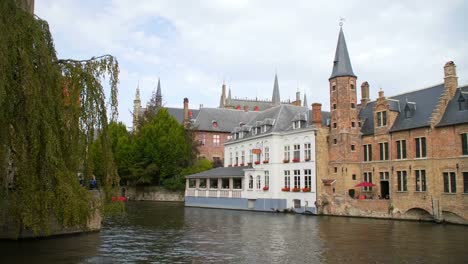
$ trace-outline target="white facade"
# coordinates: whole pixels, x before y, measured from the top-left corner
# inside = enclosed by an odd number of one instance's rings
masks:
[[[225,143],[225,167],[234,166],[245,166],[251,163],[253,168],[245,170],[242,189],[242,197],[250,200],[263,199],[286,199],[286,208],[314,208],[316,199],[316,173],[315,150],[315,129],[310,127],[308,128],[300,128],[283,132],[275,132],[255,135],[244,139],[240,138]]]

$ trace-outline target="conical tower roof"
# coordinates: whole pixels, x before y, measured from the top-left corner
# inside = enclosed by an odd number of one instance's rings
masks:
[[[339,37],[338,40],[333,67],[333,71],[329,79],[342,76],[349,76],[356,77],[353,72],[345,39],[342,27],[340,27]]]
[[[273,104],[278,105],[280,104],[280,98],[279,87],[277,74],[275,74],[275,78],[273,90],[272,101]]]
[[[157,90],[156,95],[158,97],[162,97],[161,88],[160,82],[160,78],[158,78]]]
[[[308,107],[307,98],[305,92],[304,94],[304,98],[303,102],[304,100],[303,105],[304,107]]]

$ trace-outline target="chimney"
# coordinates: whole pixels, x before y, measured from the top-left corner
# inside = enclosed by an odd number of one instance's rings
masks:
[[[244,107],[244,111],[247,112],[249,111],[249,106],[245,105]]]
[[[311,117],[312,124],[318,127],[321,127],[322,125],[322,115],[321,108],[322,104],[318,103],[313,103],[312,106],[312,119]]]
[[[367,81],[366,81],[361,84],[361,108],[364,108],[370,100],[369,95],[369,85]]]
[[[450,97],[451,99],[455,94],[456,90],[458,87],[458,78],[456,72],[456,66],[453,61],[450,61],[445,64],[444,69],[444,86]]]
[[[297,91],[296,94],[296,101],[300,101],[301,100],[300,97],[300,91]]]
[[[382,89],[381,87],[378,93],[378,95],[380,99],[384,98],[384,91]]]
[[[186,127],[189,123],[189,111],[188,106],[189,102],[188,98],[184,98],[183,103],[184,104],[183,111],[183,123]]]

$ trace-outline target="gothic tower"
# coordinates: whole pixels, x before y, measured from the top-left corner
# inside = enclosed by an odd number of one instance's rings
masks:
[[[219,108],[225,108],[226,104],[226,86],[224,81],[223,80],[222,91],[222,95],[221,93]]]
[[[331,118],[329,138],[329,150],[330,174],[337,177],[342,176],[346,179],[351,179],[352,174],[360,174],[359,166],[357,164],[360,160],[360,123],[358,119],[357,99],[356,90],[356,82],[357,78],[352,69],[345,39],[341,25],[337,44],[332,73],[329,79],[330,106]],[[345,181],[340,181],[344,186],[348,186]]]
[[[140,115],[141,108],[140,91],[139,86],[138,84],[136,91],[136,93],[134,101],[133,120],[133,131],[136,132]]]

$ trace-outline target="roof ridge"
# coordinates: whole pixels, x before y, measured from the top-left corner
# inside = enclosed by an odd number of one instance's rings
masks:
[[[387,98],[391,98],[407,94],[419,91],[428,90],[426,89],[436,88],[436,87],[444,84],[445,83],[441,83],[434,85],[425,87],[420,89],[417,89],[402,93],[390,96]]]

